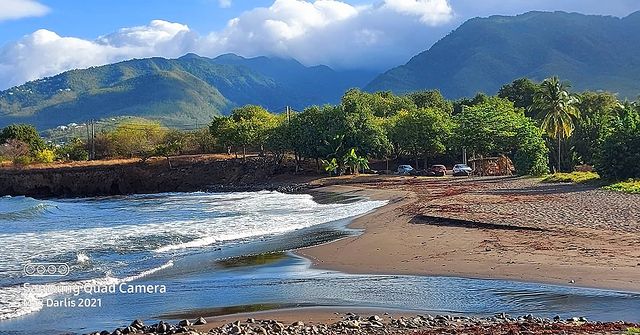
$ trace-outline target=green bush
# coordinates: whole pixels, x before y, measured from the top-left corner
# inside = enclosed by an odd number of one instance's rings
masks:
[[[640,194],[640,180],[636,179],[637,180],[631,180],[620,182],[610,185],[604,188],[613,191],[635,194]]]
[[[549,151],[542,137],[540,129],[528,118],[519,130],[518,138],[520,142],[514,156],[514,166],[518,175],[543,176],[549,172],[548,164],[549,166]]]
[[[56,150],[57,156],[58,159],[68,161],[85,161],[89,159],[89,154],[84,143],[79,139],[75,138],[61,147]]]
[[[601,178],[597,173],[591,172],[579,172],[575,171],[570,173],[557,173],[547,176],[542,182],[555,183],[583,183],[598,180]]]
[[[612,180],[624,180],[632,178],[640,178],[640,137],[640,112],[631,110],[627,110],[625,115],[622,115],[616,123],[611,132],[605,137],[603,142],[599,149],[596,169],[604,178]]]
[[[34,156],[35,156],[35,162],[42,163],[51,163],[55,160],[56,156],[55,152],[53,150],[47,149],[44,149],[37,151]]]
[[[20,156],[16,157],[13,161],[14,164],[20,166],[25,166],[30,164],[34,161],[33,160],[30,156],[26,156]]]

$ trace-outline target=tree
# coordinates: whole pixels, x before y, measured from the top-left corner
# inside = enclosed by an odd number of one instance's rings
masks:
[[[431,108],[423,108],[413,111],[402,111],[395,115],[390,133],[390,137],[393,144],[399,151],[408,153],[414,157],[416,166],[418,169],[418,157],[424,160],[426,169],[426,159],[434,155],[444,153],[446,149],[446,143],[451,134],[452,127],[453,127],[450,117],[446,112]]]
[[[114,131],[108,134],[113,143],[116,155],[126,157],[141,157],[144,161],[153,154],[157,145],[161,142],[168,131],[168,129],[161,125],[159,122],[141,119],[137,119],[131,121],[123,122],[118,125]]]
[[[363,92],[358,89],[349,89],[343,96],[341,100],[341,104],[345,111],[349,113],[353,113],[365,111],[369,111],[377,117],[389,117],[401,110],[411,110],[416,108],[415,103],[407,96],[398,96],[389,91],[384,91],[372,93]]]
[[[534,96],[534,101],[530,109],[539,112],[541,116],[541,129],[548,134],[549,137],[556,140],[558,145],[557,152],[557,159],[558,171],[561,171],[561,141],[568,138],[572,135],[574,128],[574,121],[580,114],[577,106],[579,99],[568,91],[570,86],[566,83],[560,82],[559,78],[554,76],[543,81],[540,89]]]
[[[607,93],[583,92],[580,96],[580,101],[578,105],[580,112],[580,117],[575,120],[575,129],[569,141],[568,145],[572,150],[574,163],[594,165],[597,151],[603,141],[606,134],[611,131],[612,125],[616,118],[622,106],[613,94]]]
[[[88,152],[86,148],[86,144],[82,142],[79,138],[75,138],[60,147],[56,150],[57,157],[59,160],[82,161],[88,160],[89,156]]]
[[[8,139],[4,144],[0,144],[0,156],[6,157],[15,162],[18,158],[26,156],[29,154],[29,145],[21,140],[13,139]]]
[[[535,93],[539,91],[540,86],[527,78],[521,78],[515,80],[511,83],[502,86],[498,93],[498,97],[506,99],[514,103],[514,107],[519,108],[524,108],[526,111],[533,105]],[[524,114],[527,116],[534,116],[529,114]]]
[[[516,137],[517,141],[513,162],[517,173],[521,175],[525,175],[540,176],[548,173],[549,169],[549,150],[544,141],[541,130],[537,126],[530,118],[522,118],[518,123],[517,133]]]
[[[45,143],[37,131],[34,126],[25,124],[15,124],[4,127],[0,133],[0,144],[4,143],[11,139],[18,140],[28,144],[30,152],[33,154],[40,150],[45,149]]]
[[[296,117],[295,113],[294,115],[283,115],[278,117],[277,124],[271,131],[266,143],[266,147],[274,156],[278,165],[283,161],[285,156],[288,151],[295,152],[297,158],[297,147],[295,143],[297,135],[294,132],[298,129],[291,125],[291,119]]]
[[[450,115],[453,113],[453,104],[449,101],[444,98],[439,90],[429,90],[425,91],[421,91],[412,93],[407,96],[413,101],[417,108],[432,108],[446,113]]]
[[[631,178],[640,178],[640,144],[640,108],[626,103],[619,116],[613,121],[611,129],[605,135],[603,141],[598,150],[596,165],[597,171],[605,178],[615,180],[621,180]]]
[[[513,103],[505,99],[493,97],[488,99],[484,102],[470,107],[465,107],[463,111],[454,117],[456,124],[454,141],[457,146],[461,148],[465,148],[474,154],[480,155],[501,154],[510,151],[515,145],[518,126],[518,115],[525,117],[521,112],[517,112],[513,105]]]
[[[235,129],[236,125],[230,117],[221,117],[214,117],[209,127],[209,131],[211,135],[215,138],[218,144],[224,146],[226,152],[230,155],[232,150],[232,147],[238,142],[236,138],[236,131]],[[237,153],[236,156],[237,159]]]
[[[516,170],[519,174],[538,175],[546,173],[548,169],[548,149],[543,140],[541,131],[532,120],[524,115],[523,110],[515,107],[511,101],[496,97],[492,97],[483,102],[471,107],[467,107],[459,114],[454,117],[456,124],[454,142],[458,146],[464,148],[478,155],[511,155],[514,159],[514,163]]]
[[[265,144],[271,130],[276,127],[277,123],[276,117],[260,106],[250,105],[234,109],[229,117],[233,124],[231,130],[233,134],[233,138],[239,146],[243,147],[243,158],[246,158],[246,148],[249,146],[259,146],[261,153],[263,153]]]
[[[478,105],[486,102],[491,98],[484,93],[477,93],[472,99],[466,98],[462,98],[457,100],[453,102],[453,115],[458,114],[462,112],[466,107],[470,107]]]

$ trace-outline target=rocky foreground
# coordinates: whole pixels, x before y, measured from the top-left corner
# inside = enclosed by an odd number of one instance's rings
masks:
[[[172,334],[203,335],[265,335],[269,334],[290,335],[358,334],[418,334],[422,335],[441,334],[555,334],[633,334],[640,325],[623,322],[593,322],[581,317],[562,319],[558,316],[552,319],[530,316],[512,317],[504,313],[487,318],[457,316],[427,315],[418,315],[412,318],[394,318],[386,314],[382,317],[376,315],[364,317],[348,312],[341,321],[331,324],[306,324],[300,321],[290,324],[284,324],[275,320],[261,320],[249,319],[244,322],[237,321],[220,326],[208,328],[206,319],[202,318],[193,321],[183,320],[176,325],[162,322],[147,326],[141,320],[136,320],[126,327],[119,328],[111,332],[105,331],[89,334],[97,335],[145,334],[149,335]]]

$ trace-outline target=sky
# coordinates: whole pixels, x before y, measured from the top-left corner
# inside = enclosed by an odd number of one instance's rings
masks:
[[[575,12],[623,17],[640,9],[640,0],[331,0],[33,0],[0,0],[0,90],[68,70],[106,64],[129,59],[157,56],[173,58],[191,52],[211,57],[230,52],[247,57],[266,56],[294,58],[306,65],[325,64],[337,69],[364,69],[380,71],[405,63],[414,55],[425,50],[469,18],[496,15],[514,15],[534,10]]]

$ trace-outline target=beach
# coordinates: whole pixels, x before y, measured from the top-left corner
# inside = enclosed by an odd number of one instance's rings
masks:
[[[640,292],[640,196],[616,193],[590,186],[567,184],[545,184],[538,179],[524,178],[465,178],[359,177],[356,185],[353,180],[345,185],[326,186],[317,190],[389,200],[390,204],[353,221],[350,227],[364,230],[361,235],[322,245],[298,250],[299,254],[312,260],[314,266],[349,273],[401,274],[500,279]],[[443,219],[456,219],[452,223]]]
[[[2,199],[21,219],[10,227],[18,232],[31,229],[28,222],[60,222],[74,229],[75,216],[90,209],[94,216],[111,219],[93,220],[85,229],[100,239],[99,232],[116,228],[120,234],[108,234],[114,241],[102,240],[102,252],[113,255],[103,260],[95,250],[84,250],[82,245],[67,245],[77,256],[76,270],[86,266],[106,266],[116,254],[135,266],[119,269],[119,280],[143,285],[166,284],[166,293],[151,295],[110,294],[97,296],[105,306],[97,310],[76,310],[75,314],[66,314],[65,309],[47,308],[2,323],[0,330],[20,330],[24,334],[56,333],[62,330],[80,334],[85,330],[112,329],[118,325],[123,332],[135,317],[147,322],[135,332],[160,333],[157,329],[188,333],[192,330],[222,334],[258,333],[259,326],[277,334],[276,319],[290,334],[399,333],[418,330],[426,334],[447,332],[508,334],[515,329],[536,333],[544,328],[547,333],[619,333],[634,325],[615,321],[638,322],[640,257],[637,196],[610,192],[589,185],[545,184],[538,179],[509,177],[479,178],[438,178],[362,175],[310,179],[287,186],[290,191],[172,193],[88,199],[44,200],[15,197]],[[161,242],[147,250],[128,252],[132,235],[144,242],[151,238]],[[22,244],[44,239],[62,239],[55,232],[44,232],[36,239],[6,240],[19,252]],[[207,234],[196,236],[184,231],[185,224]],[[42,255],[56,252],[59,244],[43,247]],[[376,315],[382,318],[382,326],[366,320]],[[57,320],[50,330],[37,324]],[[137,306],[134,312],[123,312],[122,306]],[[317,325],[318,332],[296,324]],[[141,227],[150,227],[144,236],[137,234]],[[194,325],[203,316],[207,324]],[[356,320],[359,327],[348,326]]]

